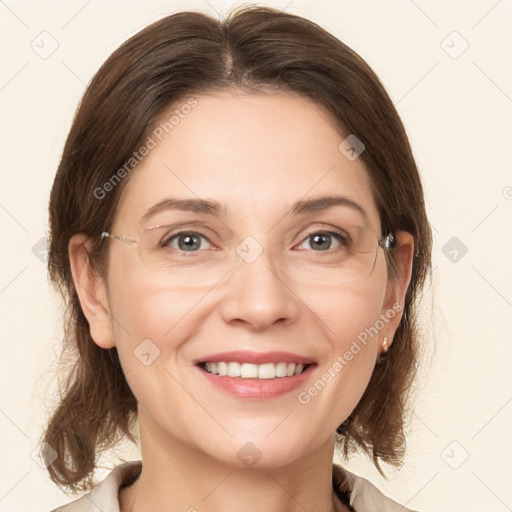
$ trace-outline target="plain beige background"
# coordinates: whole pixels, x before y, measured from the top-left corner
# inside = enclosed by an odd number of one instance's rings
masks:
[[[384,83],[406,126],[424,181],[435,238],[433,302],[429,296],[424,302],[425,349],[430,355],[420,374],[405,464],[400,472],[388,470],[388,483],[361,457],[350,461],[346,466],[373,481],[380,489],[408,507],[427,512],[512,511],[510,424],[512,419],[511,338],[512,289],[511,256],[512,184],[511,162],[512,88],[511,50],[512,6],[511,0],[449,1],[332,1],[278,0],[263,3],[312,19],[344,41],[366,59]],[[1,154],[0,220],[2,241],[0,287],[1,328],[0,453],[0,511],[43,511],[72,500],[53,485],[32,455],[40,436],[46,408],[56,394],[56,382],[48,377],[59,349],[61,312],[57,297],[48,285],[44,261],[48,195],[75,108],[88,81],[108,55],[130,36],[149,23],[178,10],[197,9],[219,16],[226,12],[231,2],[198,0],[189,2],[69,0],[58,2],[0,1],[1,64],[0,68]],[[105,476],[109,465],[108,459],[98,478]]]

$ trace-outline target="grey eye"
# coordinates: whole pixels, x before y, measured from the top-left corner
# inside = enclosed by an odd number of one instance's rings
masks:
[[[309,240],[310,249],[317,251],[325,251],[331,249],[333,244],[333,237],[338,244],[335,248],[346,243],[346,238],[342,234],[334,232],[316,232],[307,236],[302,244]]]
[[[205,240],[209,246],[210,242],[204,235],[194,232],[181,232],[171,236],[171,237],[167,239],[164,245],[186,252],[196,252],[200,250],[208,249],[208,247],[201,249],[201,241]],[[177,246],[172,244],[177,241]]]

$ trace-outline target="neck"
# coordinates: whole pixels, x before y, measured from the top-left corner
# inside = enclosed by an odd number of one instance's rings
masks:
[[[149,432],[139,417],[139,422],[143,467],[139,478],[131,485],[122,489],[119,494],[120,512],[148,512],[158,510],[180,510],[189,512],[238,511],[254,512],[264,510],[268,512],[302,512],[309,509],[318,512],[344,512],[348,510],[339,500],[332,488],[332,462],[335,439],[329,439],[308,455],[287,465],[279,467],[268,467],[236,468],[198,452],[168,436],[163,440],[153,431]]]

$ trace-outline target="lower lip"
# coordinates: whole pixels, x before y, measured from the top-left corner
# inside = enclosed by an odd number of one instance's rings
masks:
[[[314,370],[316,365],[311,364],[301,374],[288,377],[279,377],[271,379],[246,379],[239,377],[232,377],[215,375],[208,372],[199,367],[197,367],[201,373],[210,383],[235,397],[247,399],[266,399],[278,397],[290,392],[299,387],[306,381]]]

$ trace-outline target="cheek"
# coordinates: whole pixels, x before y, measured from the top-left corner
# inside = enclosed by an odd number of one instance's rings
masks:
[[[161,363],[163,359],[176,358],[180,352],[176,352],[182,341],[189,337],[195,328],[192,312],[204,293],[188,286],[171,286],[148,276],[144,269],[135,261],[119,259],[117,264],[111,268],[109,275],[109,300],[113,317],[112,324],[118,352],[123,368],[128,379],[133,378],[135,374],[129,375],[132,370],[139,370],[154,360]],[[150,372],[144,371],[146,376]]]
[[[324,414],[327,428],[334,429],[348,417],[361,398],[368,384],[375,366],[382,327],[386,324],[381,319],[382,307],[385,295],[385,276],[376,276],[375,280],[369,280],[362,286],[339,290],[318,287],[308,295],[308,306],[315,312],[323,332],[323,350],[322,365],[318,367],[315,378],[308,387],[302,390],[297,399],[304,407],[304,412],[315,415]]]
[[[183,391],[178,383],[183,380],[176,372],[184,371],[190,363],[185,357],[187,340],[194,336],[198,328],[198,322],[193,313],[203,293],[191,290],[170,290],[157,283],[143,285],[143,279],[138,283],[134,280],[124,282],[125,293],[118,293],[113,303],[113,311],[117,318],[114,324],[114,333],[118,353],[123,372],[129,385],[141,406],[147,408],[160,424],[177,429],[176,436],[180,430],[176,425],[176,418],[166,410],[170,403],[173,411],[182,411],[185,417],[194,410],[189,395]]]
[[[380,276],[373,280],[367,280],[364,285],[345,287],[316,286],[302,293],[307,299],[306,303],[308,307],[318,317],[318,323],[322,328],[331,348],[343,352],[349,348],[353,340],[358,339],[364,344],[371,345],[371,341],[378,337],[378,332],[382,327],[378,321],[381,314],[386,292],[385,279]]]
[[[174,350],[173,341],[181,339],[185,333],[194,327],[191,312],[203,294],[190,289],[171,289],[163,287],[161,283],[144,285],[142,281],[125,282],[122,286],[125,290],[115,296],[111,302],[112,306],[112,311],[116,321],[114,326],[115,336],[122,348],[126,345],[133,350],[143,339],[151,339],[163,350],[170,351]]]

